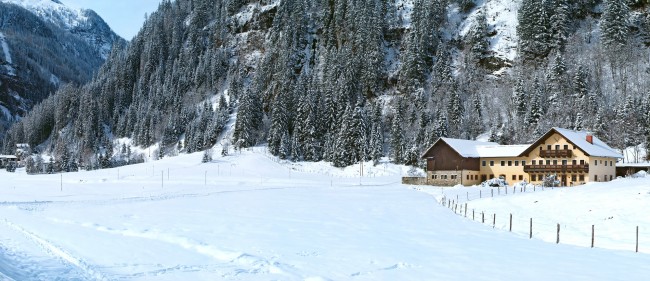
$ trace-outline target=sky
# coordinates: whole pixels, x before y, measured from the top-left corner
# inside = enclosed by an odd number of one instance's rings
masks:
[[[131,40],[141,28],[145,18],[145,14],[150,14],[157,9],[160,0],[60,0],[67,6],[73,8],[83,8],[93,10],[102,17],[115,32],[126,40]]]

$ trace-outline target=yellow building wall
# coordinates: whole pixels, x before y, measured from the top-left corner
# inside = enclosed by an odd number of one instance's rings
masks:
[[[525,158],[521,157],[514,157],[510,158],[480,158],[480,173],[483,179],[499,178],[500,176],[504,177],[508,184],[512,185],[513,184],[524,180],[529,181],[528,176],[524,171],[524,164],[529,162]]]
[[[615,178],[616,174],[616,170],[615,167],[616,163],[616,159],[612,158],[598,157],[593,157],[590,159],[589,182],[600,182],[609,181]]]
[[[535,147],[528,156],[527,162],[531,165],[534,163],[538,165],[562,165],[564,159],[567,165],[574,165],[574,160],[576,165],[589,164],[589,173],[579,172],[556,173],[559,179],[564,175],[566,178],[566,186],[578,185],[594,181],[596,175],[598,175],[598,181],[608,181],[612,175],[612,180],[615,175],[615,168],[616,158],[592,157],[588,156],[581,150],[567,141],[564,137],[557,133],[555,133],[545,140],[545,142]],[[540,149],[547,151],[550,145],[551,150],[562,149],[566,147],[573,152],[571,157],[548,157],[544,158],[540,156]],[[544,174],[539,173],[530,173],[531,183],[541,184]],[[532,175],[534,174],[536,179],[533,182]],[[605,166],[605,161],[607,161],[607,166]],[[596,160],[599,160],[596,166]]]

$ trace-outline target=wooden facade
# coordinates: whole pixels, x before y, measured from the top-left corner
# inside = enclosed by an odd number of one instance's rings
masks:
[[[442,170],[473,170],[478,171],[480,168],[480,162],[478,158],[463,157],[445,142],[443,141],[437,141],[423,156],[427,161],[427,171]]]

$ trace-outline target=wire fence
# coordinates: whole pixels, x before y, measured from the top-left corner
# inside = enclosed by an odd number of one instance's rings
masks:
[[[638,225],[623,229],[602,223],[601,228],[589,220],[577,220],[572,223],[557,223],[543,216],[535,217],[526,217],[511,213],[501,213],[491,212],[481,209],[472,208],[471,201],[484,198],[491,198],[525,193],[542,192],[552,189],[560,189],[565,188],[534,186],[531,190],[530,185],[526,187],[522,186],[516,187],[497,187],[486,189],[480,189],[476,192],[467,192],[449,196],[444,193],[438,203],[462,217],[502,231],[506,231],[519,235],[542,240],[547,242],[568,244],[594,248],[602,248],[633,251],[638,252],[650,253],[650,250],[645,250],[639,245],[650,245],[650,237],[645,237],[641,234],[650,232],[649,228],[644,225]]]

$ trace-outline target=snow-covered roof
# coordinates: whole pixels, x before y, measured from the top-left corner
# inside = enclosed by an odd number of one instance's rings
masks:
[[[587,135],[590,135],[590,133],[585,131],[577,131],[554,127],[553,129],[565,137],[569,141],[580,148],[586,153],[591,156],[605,157],[622,158],[623,156],[605,143],[599,139],[595,136],[593,136],[593,144],[587,141]]]
[[[17,159],[17,157],[13,155],[0,155],[0,159]]]
[[[474,158],[481,157],[479,150],[479,146],[499,146],[499,143],[489,142],[485,142],[468,140],[448,138],[439,138],[447,144],[462,156],[468,158]]]
[[[500,145],[478,146],[477,149],[480,157],[492,158],[493,157],[517,157],[525,150],[530,147],[530,143],[525,145]]]

